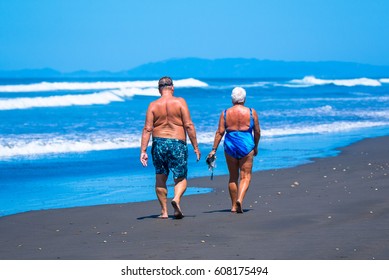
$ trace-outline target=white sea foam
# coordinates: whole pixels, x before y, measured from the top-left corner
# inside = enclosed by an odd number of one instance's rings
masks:
[[[275,102],[286,101],[299,103],[300,102],[333,102],[331,101],[340,102],[338,101],[347,102],[353,102],[374,101],[385,102],[389,101],[389,96],[367,96],[365,97],[328,97],[306,98],[287,98],[289,99],[281,98],[270,98],[262,99],[263,102]]]
[[[67,135],[61,136],[46,134],[40,135],[23,135],[10,138],[4,138],[0,139],[0,158],[19,156],[33,156],[45,154],[75,153],[92,151],[111,150],[140,147],[140,140],[139,135],[127,135],[121,136],[113,134],[101,135]]]
[[[389,119],[389,110],[359,110],[361,109],[353,110],[338,110],[329,105],[313,108],[308,108],[297,110],[266,110],[259,113],[261,117],[271,117],[288,116],[288,118],[295,117],[341,117],[343,118],[348,117],[369,118],[370,121],[371,118],[380,119]]]
[[[124,149],[129,148],[140,148],[140,138],[139,134],[130,134],[106,133],[104,134],[64,135],[63,136],[51,134],[7,136],[0,139],[0,158],[11,158],[17,156],[36,156],[48,154],[78,153],[83,152]],[[299,126],[291,127],[284,127],[265,129],[262,130],[262,136],[269,138],[276,137],[285,137],[294,135],[315,134],[322,134],[338,132],[344,132],[352,130],[359,129],[382,126],[388,126],[389,122],[382,122],[362,121],[360,122],[335,122],[327,124]],[[199,144],[212,144],[214,140],[214,132],[199,132],[197,136]]]
[[[212,131],[208,132],[197,132],[197,139],[199,143],[206,144],[212,144],[214,141],[215,131]]]
[[[113,91],[114,94],[121,97],[131,97],[135,95],[150,96],[160,96],[159,92],[157,88],[137,88],[133,87],[135,88],[126,88],[118,90]]]
[[[373,122],[369,121],[351,122],[343,121],[341,122],[335,122],[327,124],[314,125],[310,126],[300,126],[284,128],[276,128],[265,130],[263,130],[262,135],[266,137],[275,137],[296,135],[313,134],[321,134],[339,132],[344,132],[357,129],[369,128],[372,127],[385,126],[389,125],[389,122]]]
[[[139,148],[141,144],[140,134],[130,134],[108,133],[104,134],[63,135],[49,134],[34,134],[11,136],[0,138],[0,158],[6,158],[18,156],[36,156],[48,154],[53,154],[76,153],[107,150],[114,150],[132,148]],[[210,133],[206,132],[207,133],[198,133],[197,136],[199,143],[213,143],[214,132]],[[187,144],[190,144],[189,139]],[[151,140],[149,144],[151,146]]]
[[[0,85],[0,92],[45,92],[49,91],[74,90],[103,90],[112,89],[135,88],[157,88],[158,80],[154,80],[152,81],[133,81],[111,82],[44,82],[31,84],[9,85]],[[191,78],[174,81],[174,87],[206,87],[209,85],[207,83]]]
[[[174,81],[174,86],[177,87],[208,87],[208,84],[202,81],[196,79],[190,78],[186,79],[183,79]]]
[[[293,84],[289,83],[281,84],[279,83],[275,83],[274,86],[279,87],[297,88],[305,88],[313,86],[312,84],[295,83]]]
[[[340,112],[340,115],[345,116],[352,116],[363,117],[374,118],[389,119],[389,112],[388,110],[374,111],[357,110],[355,111]]]
[[[158,90],[155,88],[122,88],[124,89],[111,90],[87,94],[61,95],[42,97],[8,98],[4,99],[0,99],[0,110],[7,110],[26,109],[40,107],[58,107],[75,106],[98,105],[104,105],[113,102],[123,102],[125,98],[131,97],[135,95],[152,96],[159,96]]]
[[[156,85],[156,81],[141,81],[137,82],[44,82],[32,84],[10,85],[4,85],[0,86],[0,92],[38,92],[55,91],[68,90],[66,91],[75,90],[97,90],[114,89],[136,87],[151,87]]]
[[[104,104],[108,104],[112,102],[116,102],[125,101],[114,92],[115,91],[110,92],[106,91],[106,92],[97,93],[80,95],[82,94],[74,95],[51,96],[45,97],[23,98],[18,98],[0,99],[0,110],[6,110],[25,109],[37,107],[56,107],[73,106],[77,105],[80,106],[91,105]]]
[[[366,78],[348,79],[319,79],[313,76],[307,76],[302,79],[297,79],[291,80],[289,86],[297,85],[298,86],[307,86],[326,85],[331,84],[339,86],[345,86],[349,87],[356,86],[381,86],[381,82],[379,80]]]
[[[349,87],[358,86],[381,86],[382,83],[389,83],[389,79],[379,79],[379,80],[367,78],[345,79],[320,79],[313,76],[307,76],[302,79],[296,79],[289,81],[285,82],[263,81],[234,85],[218,87],[215,87],[219,89],[230,88],[237,86],[245,88],[253,88],[258,87],[263,88],[276,87],[299,88],[305,88],[314,86],[327,85],[332,84],[338,86],[345,86]]]
[[[389,78],[383,78],[379,80],[381,83],[389,83]]]
[[[137,82],[106,82],[84,83],[71,83],[67,82],[61,83],[43,83],[27,85],[20,85],[0,86],[0,91],[7,92],[20,92],[70,90],[92,90],[99,89],[103,91],[87,94],[79,94],[57,95],[42,97],[5,98],[0,99],[0,110],[6,110],[25,109],[39,107],[57,107],[108,104],[112,102],[117,102],[124,101],[124,98],[131,97],[135,95],[152,96],[160,96],[156,86],[158,81],[139,81]],[[191,78],[174,81],[175,87],[207,87],[207,83]],[[104,89],[111,89],[109,90],[102,90]]]
[[[265,117],[274,116],[287,116],[291,117],[302,116],[321,116],[326,115],[324,116],[332,115],[334,114],[334,110],[332,106],[328,105],[326,105],[320,107],[291,110],[267,110],[259,112],[260,116],[267,116]]]

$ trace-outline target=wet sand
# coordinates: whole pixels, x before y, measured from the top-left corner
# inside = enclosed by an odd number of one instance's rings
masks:
[[[212,182],[209,177],[189,179],[190,186],[215,188],[213,193],[185,196],[182,201],[181,207],[185,217],[181,220],[173,219],[171,215],[167,220],[158,219],[159,208],[158,201],[40,211],[33,211],[0,218],[0,260],[61,259],[83,260],[148,259],[200,259],[233,259],[244,260],[253,259],[276,260],[326,260],[351,259],[356,260],[389,259],[389,137],[381,137],[362,141],[342,149],[338,156],[324,159],[316,159],[311,163],[293,168],[255,172],[243,206],[244,214],[231,214],[226,176],[215,176]],[[174,214],[171,206],[170,215]]]

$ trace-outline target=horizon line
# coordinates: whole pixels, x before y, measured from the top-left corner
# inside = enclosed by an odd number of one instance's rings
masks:
[[[104,72],[113,73],[111,74],[126,72],[136,69],[136,68],[148,65],[168,62],[171,61],[175,61],[191,59],[209,61],[232,60],[251,60],[261,62],[267,62],[290,63],[310,63],[314,64],[327,63],[332,63],[351,64],[367,66],[376,67],[389,67],[389,65],[379,65],[375,64],[358,62],[337,60],[286,60],[268,59],[250,58],[236,57],[214,58],[191,57],[187,57],[177,58],[179,57],[175,57],[156,61],[147,62],[130,68],[121,70],[109,70],[105,69],[95,70],[88,70],[84,68],[81,68],[77,70],[70,70],[66,71],[60,70],[54,67],[49,66],[45,66],[37,68],[28,67],[24,68],[14,69],[0,69],[0,72],[9,72],[32,71],[48,71],[57,72],[60,74],[71,74],[77,72],[86,72],[91,73]]]

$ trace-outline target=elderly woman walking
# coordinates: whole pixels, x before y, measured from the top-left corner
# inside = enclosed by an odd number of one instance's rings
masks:
[[[242,204],[250,184],[253,164],[253,157],[257,155],[258,151],[258,145],[260,137],[260,128],[257,114],[255,110],[244,106],[246,98],[246,92],[242,87],[237,87],[233,89],[231,97],[233,106],[223,111],[220,116],[218,127],[215,136],[212,150],[207,157],[210,158],[214,156],[219,144],[225,133],[224,146],[225,156],[229,172],[229,177],[228,188],[232,203],[231,212],[243,213],[243,209]]]

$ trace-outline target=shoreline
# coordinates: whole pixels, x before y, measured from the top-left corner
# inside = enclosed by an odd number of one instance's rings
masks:
[[[294,260],[311,259],[319,260],[332,259],[389,259],[389,205],[389,136],[365,139],[340,149],[340,153],[333,157],[312,159],[313,162],[295,167],[255,172],[243,205],[245,211],[243,215],[229,213],[230,204],[227,186],[228,175],[215,176],[213,182],[207,177],[188,179],[188,186],[214,188],[213,192],[182,197],[181,207],[185,217],[181,220],[173,220],[171,207],[169,220],[157,219],[160,210],[157,200],[152,201],[34,211],[0,217],[0,260],[61,259],[114,259],[244,259]]]

